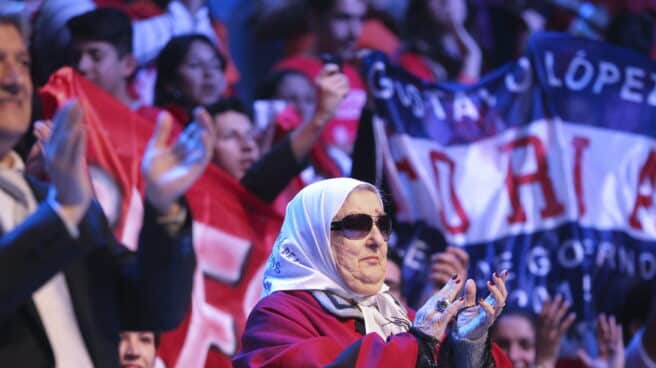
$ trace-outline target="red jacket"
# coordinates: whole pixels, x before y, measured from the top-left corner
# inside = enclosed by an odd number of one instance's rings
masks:
[[[391,336],[386,343],[379,335],[372,333],[362,336],[356,329],[356,318],[341,318],[326,312],[310,292],[306,291],[275,292],[259,302],[249,316],[242,340],[241,350],[235,357],[233,361],[235,367],[318,367],[340,362],[340,366],[394,368],[415,368],[419,346],[415,337],[409,333],[403,333]],[[493,344],[492,353],[497,368],[510,368],[511,364],[507,357],[497,346]],[[410,319],[414,318],[414,313],[410,312]]]

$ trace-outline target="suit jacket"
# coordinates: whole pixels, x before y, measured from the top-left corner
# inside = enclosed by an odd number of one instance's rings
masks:
[[[0,363],[3,367],[54,367],[54,357],[42,323],[31,295],[58,272],[63,271],[70,293],[75,316],[87,349],[95,367],[118,367],[119,330],[148,330],[161,331],[174,328],[181,322],[189,306],[195,263],[191,232],[191,216],[187,216],[185,225],[175,236],[171,236],[156,220],[156,211],[146,204],[138,251],[134,253],[118,243],[113,236],[99,205],[94,201],[78,227],[80,233],[77,239],[72,238],[61,219],[48,204],[43,203],[16,228],[0,237]],[[48,189],[32,180],[28,180],[37,200],[42,200]]]

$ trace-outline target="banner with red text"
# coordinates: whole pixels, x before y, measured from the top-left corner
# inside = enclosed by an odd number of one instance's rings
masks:
[[[420,299],[428,276],[430,255],[450,244],[464,247],[471,256],[469,274],[476,279],[480,292],[486,294],[485,283],[493,272],[508,269],[509,304],[537,311],[547,295],[563,294],[574,306],[579,322],[575,331],[586,329],[598,312],[617,312],[627,292],[639,282],[653,282],[656,278],[656,208],[653,202],[656,186],[656,62],[633,52],[597,42],[554,33],[543,33],[531,38],[525,57],[484,77],[477,85],[425,84],[388,63],[383,54],[371,54],[365,61],[362,72],[375,103],[379,124],[374,124],[377,143],[383,150],[385,176],[396,206],[398,245],[404,252],[404,288],[412,303]]]

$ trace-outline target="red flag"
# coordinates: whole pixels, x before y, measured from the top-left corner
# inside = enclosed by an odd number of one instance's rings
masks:
[[[40,91],[45,116],[49,118],[53,116],[57,108],[73,97],[77,98],[84,111],[84,122],[87,129],[88,143],[87,157],[96,195],[112,224],[116,237],[133,249],[136,247],[138,232],[140,228],[143,210],[142,195],[142,183],[140,177],[140,164],[145,145],[153,131],[154,124],[138,115],[122,103],[75,72],[68,66],[57,71]]]
[[[162,336],[159,352],[167,367],[231,367],[231,356],[238,351],[241,335],[249,312],[261,296],[263,273],[269,253],[282,222],[281,218],[268,206],[248,192],[234,179],[216,167],[212,165],[201,179],[190,191],[187,196],[194,214],[194,242],[198,260],[192,302],[192,312],[178,329]]]
[[[281,217],[265,204],[243,188],[240,183],[212,164],[186,195],[193,215],[194,246],[197,256],[197,265],[191,310],[179,328],[162,335],[158,354],[168,367],[231,367],[231,357],[239,348],[240,339],[248,314],[261,295],[263,274],[267,259],[282,222]],[[91,167],[97,167],[114,179],[121,195],[120,216],[116,230],[117,237],[124,240],[131,233],[137,234],[141,224],[142,203],[140,169],[141,158],[147,142],[154,128],[153,123],[144,119],[67,67],[54,74],[46,86],[41,90],[46,116],[52,116],[56,108],[72,97],[76,97],[83,107],[89,140],[87,157]]]

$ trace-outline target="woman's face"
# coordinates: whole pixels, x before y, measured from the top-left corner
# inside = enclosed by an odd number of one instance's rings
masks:
[[[338,230],[331,231],[331,246],[338,272],[347,286],[356,293],[364,295],[373,295],[379,291],[385,279],[387,263],[387,242],[377,226],[373,226],[370,232],[361,239],[350,239],[344,236],[343,232]],[[357,190],[349,194],[333,221],[341,221],[346,215],[363,214],[371,216],[379,216],[384,214],[380,201],[376,193],[369,190]]]
[[[304,122],[309,121],[315,111],[316,105],[316,92],[314,87],[306,77],[296,74],[287,74],[280,82],[276,90],[275,98],[280,99],[295,107],[300,114]]]
[[[535,331],[530,321],[526,317],[519,315],[512,314],[500,317],[495,323],[495,327],[492,332],[491,339],[499,345],[506,353],[513,364],[513,367],[520,368],[527,368],[533,366],[536,358],[535,337]]]
[[[196,40],[192,42],[188,52],[184,59],[178,68],[179,88],[188,101],[190,101],[193,106],[213,104],[219,100],[225,89],[225,77],[222,68],[221,62],[215,50],[203,41]]]

